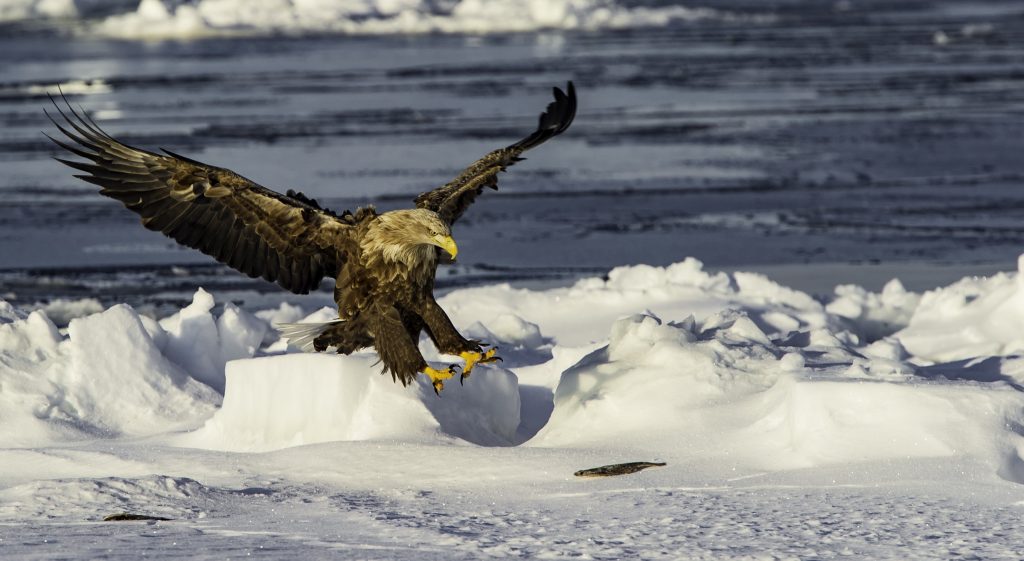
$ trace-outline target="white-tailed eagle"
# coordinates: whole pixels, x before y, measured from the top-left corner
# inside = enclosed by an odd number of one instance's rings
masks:
[[[497,190],[498,173],[520,160],[522,153],[567,130],[576,113],[576,95],[571,81],[565,91],[554,87],[554,101],[541,113],[537,130],[520,141],[485,155],[447,184],[417,196],[415,208],[379,213],[371,206],[336,214],[299,192],[277,193],[231,171],[169,152],[159,154],[122,144],[68,104],[67,114],[54,102],[65,123],[50,118],[71,143],[51,138],[55,143],[86,161],[57,160],[84,173],[74,176],[99,186],[101,194],[116,199],[143,218],[141,223],[254,278],[261,277],[299,295],[319,287],[323,277],[334,279],[339,319],[323,324],[294,324],[283,330],[293,344],[322,351],[332,348],[343,354],[374,346],[387,373],[407,386],[420,372],[427,375],[438,393],[457,370],[456,365],[439,371],[426,363],[416,344],[424,330],[441,352],[463,358],[462,380],[479,364],[498,360],[494,348],[485,350],[480,342],[464,338],[433,297],[434,279],[442,249],[454,258],[458,250],[450,229],[486,186]]]

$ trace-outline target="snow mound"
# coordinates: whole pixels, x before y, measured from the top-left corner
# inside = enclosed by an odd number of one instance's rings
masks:
[[[695,411],[708,404],[766,390],[775,384],[781,373],[804,367],[800,357],[773,353],[766,335],[746,315],[733,315],[730,322],[716,316],[707,323],[719,323],[719,328],[706,333],[698,329],[692,316],[679,323],[664,324],[658,317],[641,314],[621,319],[613,325],[608,345],[588,355],[563,373],[554,394],[554,410],[547,425],[530,444],[549,446],[599,445],[617,440],[627,440],[634,446],[657,449],[665,439],[674,439],[679,430],[693,424]]]
[[[409,389],[381,374],[376,355],[364,354],[349,356],[303,353],[234,361],[228,363],[226,392],[222,406],[202,428],[181,438],[179,444],[201,448],[236,451],[264,451],[328,441],[385,440],[436,442],[457,437],[478,445],[508,445],[513,441],[519,422],[520,407],[517,380],[511,372],[491,368],[479,370],[462,386],[455,380],[449,382],[439,398],[423,376]]]
[[[193,419],[208,415],[217,399],[217,395],[173,365],[159,352],[136,313],[127,305],[117,305],[99,314],[72,320],[68,328],[68,340],[64,349],[69,360],[66,368],[58,370],[56,381],[63,390],[58,399],[51,399],[51,409],[91,425],[123,434],[135,435],[148,434],[188,428]]]
[[[214,297],[200,287],[193,297],[193,302],[176,314],[161,320],[159,324],[165,334],[154,334],[161,342],[161,349],[167,357],[202,382],[223,393],[225,364],[230,360],[253,357],[269,328],[267,323],[229,303],[225,305],[221,316],[215,319],[212,313],[215,304]]]
[[[1024,255],[1018,262],[1019,271],[1015,274],[1000,273],[988,278],[966,278],[949,286],[925,293],[907,327],[894,335],[913,356],[932,362],[943,362],[989,356],[1005,356],[1024,352]]]
[[[60,427],[52,426],[44,421],[50,410],[50,396],[59,396],[62,389],[46,376],[50,366],[58,361],[58,348],[61,338],[56,328],[42,312],[35,312],[22,319],[8,303],[2,302],[0,312],[7,323],[0,323],[0,443],[9,446],[25,446],[53,440],[60,431]]]
[[[34,444],[44,441],[90,436],[146,435],[190,428],[211,414],[219,396],[207,387],[195,381],[163,356],[138,315],[129,306],[117,305],[101,313],[71,320],[66,340],[42,312],[36,311],[26,317],[0,326],[0,420],[0,442],[11,446]]]
[[[992,386],[918,382],[913,384],[836,378],[816,379],[789,376],[780,379],[778,385],[744,406],[749,425],[735,432],[725,446],[732,456],[744,457],[755,466],[771,470],[809,468],[824,465],[913,458],[979,458],[987,462],[995,473],[1008,480],[1024,484],[1024,438],[1013,430],[1024,420],[1019,392],[1005,384]]]
[[[1004,478],[1024,483],[1024,438],[1014,430],[1024,422],[1021,393],[1009,383],[957,383],[929,381],[925,377],[895,381],[876,376],[862,365],[869,361],[839,339],[795,338],[774,341],[743,312],[727,311],[698,323],[691,318],[667,325],[654,316],[640,314],[614,323],[608,345],[591,353],[563,373],[556,389],[550,421],[527,445],[544,447],[629,448],[676,461],[707,461],[722,466],[775,470],[914,457],[967,457],[984,459]]]
[[[457,325],[471,325],[478,320],[492,331],[502,332],[503,316],[514,316],[525,322],[538,325],[545,338],[558,345],[577,346],[607,340],[609,326],[619,318],[645,311],[665,318],[707,317],[727,308],[743,309],[749,318],[767,333],[782,334],[809,328],[823,328],[839,332],[837,318],[827,313],[823,305],[804,293],[784,287],[759,274],[712,272],[705,271],[700,260],[689,258],[681,262],[664,267],[641,265],[613,269],[606,280],[597,277],[582,279],[571,287],[536,291],[501,285],[462,289],[438,299]]]

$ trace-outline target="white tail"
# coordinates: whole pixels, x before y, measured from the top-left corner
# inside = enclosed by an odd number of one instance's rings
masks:
[[[298,348],[306,352],[310,352],[314,350],[313,345],[314,339],[331,326],[341,322],[343,320],[337,319],[324,323],[285,323],[275,324],[275,326],[281,333],[291,346]]]

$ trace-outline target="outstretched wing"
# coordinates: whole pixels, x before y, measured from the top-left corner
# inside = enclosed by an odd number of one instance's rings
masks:
[[[252,277],[261,277],[300,295],[316,289],[325,276],[336,276],[345,258],[345,246],[353,241],[351,234],[356,218],[350,213],[338,216],[319,207],[315,200],[291,191],[284,195],[263,187],[227,169],[212,166],[166,151],[166,156],[124,145],[106,133],[92,121],[67,105],[70,115],[53,102],[64,121],[64,127],[47,113],[57,128],[75,144],[51,138],[57,145],[89,161],[84,162],[55,158],[60,162],[86,173],[77,177],[101,187],[100,193],[117,200],[142,217],[142,224],[149,229],[161,232],[182,244],[196,249]]]
[[[417,207],[433,210],[450,224],[454,223],[473,202],[486,186],[497,190],[497,174],[513,164],[524,159],[520,157],[522,153],[565,131],[572,122],[576,112],[576,97],[573,82],[567,84],[567,93],[558,88],[553,88],[554,100],[540,116],[537,130],[527,137],[512,145],[491,152],[468,167],[454,180],[443,186],[419,195],[415,201]]]

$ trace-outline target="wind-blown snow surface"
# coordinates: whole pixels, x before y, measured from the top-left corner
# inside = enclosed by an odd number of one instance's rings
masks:
[[[1016,354],[1024,345],[1024,276],[1020,272],[962,281],[924,294],[909,293],[895,280],[879,294],[844,285],[824,302],[751,273],[711,273],[693,259],[667,267],[631,266],[563,288],[531,290],[495,285],[453,291],[440,300],[459,328],[498,345],[505,362],[477,369],[463,387],[453,380],[438,399],[425,381],[406,388],[381,375],[372,351],[343,356],[294,353],[269,325],[300,318],[293,306],[250,313],[198,290],[192,305],[156,322],[123,305],[72,320],[64,334],[40,310],[28,313],[0,303],[0,557],[46,557],[74,551],[79,557],[225,557],[261,553],[305,557],[452,559],[498,557],[619,559],[737,558],[1019,558],[1024,500],[1024,362]],[[669,465],[622,478],[577,481],[571,474],[580,468],[636,460],[662,460]],[[102,524],[103,516],[123,511],[173,518],[153,526]],[[440,365],[450,361],[423,341],[424,356]],[[305,319],[321,322],[331,311],[318,309]]]

